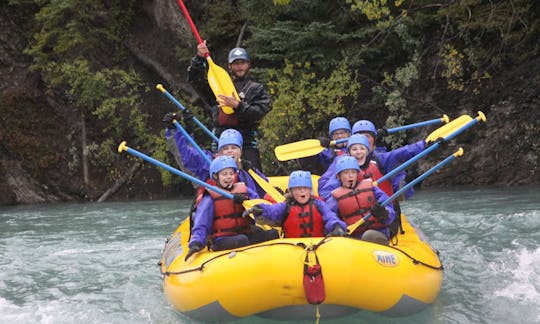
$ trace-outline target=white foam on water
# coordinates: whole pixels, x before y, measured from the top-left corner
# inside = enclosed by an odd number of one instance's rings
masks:
[[[515,253],[515,261],[517,265],[515,268],[509,268],[506,275],[509,277],[508,284],[494,292],[495,296],[504,297],[524,304],[540,306],[540,247],[539,247],[531,251],[525,248],[522,248]]]

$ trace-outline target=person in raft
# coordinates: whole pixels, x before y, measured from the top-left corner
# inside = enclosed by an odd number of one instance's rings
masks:
[[[323,168],[324,171],[329,167],[336,156],[340,156],[346,153],[347,142],[341,143],[336,145],[335,148],[329,148],[330,141],[342,139],[350,137],[351,133],[351,127],[349,121],[344,117],[335,117],[330,121],[329,126],[329,133],[330,139],[324,137],[320,137],[319,140],[321,144],[325,149],[317,155],[318,162]]]
[[[246,49],[238,47],[231,50],[228,56],[228,69],[240,100],[231,95],[221,95],[216,99],[209,85],[207,77],[208,67],[206,56],[209,52],[205,41],[197,45],[197,53],[188,68],[188,81],[210,109],[205,110],[211,114],[214,126],[214,131],[218,136],[224,129],[233,128],[239,131],[244,138],[243,149],[245,158],[252,162],[256,168],[261,169],[261,161],[257,143],[257,133],[259,125],[264,117],[271,109],[270,97],[264,85],[256,81],[250,77],[251,59]],[[224,105],[234,109],[233,114],[226,114],[222,109]],[[189,122],[192,113],[187,111],[183,113],[184,121]]]
[[[336,172],[341,186],[333,191],[327,202],[328,207],[334,212],[348,225],[352,225],[368,214],[372,216],[354,231],[351,236],[359,238],[366,241],[388,245],[390,237],[388,227],[396,217],[391,203],[386,206],[380,204],[389,198],[381,189],[373,186],[371,177],[365,178],[355,157],[349,156],[339,157],[336,163]]]
[[[217,251],[236,248],[278,238],[277,230],[264,231],[255,225],[253,219],[241,217],[245,209],[242,204],[243,200],[259,198],[257,193],[247,187],[244,182],[236,182],[237,164],[232,157],[223,155],[218,157],[211,162],[209,172],[210,178],[207,182],[233,194],[233,199],[229,199],[214,191],[207,189],[196,209],[194,219],[194,224],[191,230],[191,238],[188,245],[189,250],[186,255],[185,260],[195,253],[201,251],[205,246],[209,237],[211,249]]]
[[[243,138],[241,133],[234,129],[226,129],[221,134],[218,141],[218,147],[217,156],[224,155],[233,157],[237,164],[238,174],[237,172],[238,181],[243,182],[251,189],[256,191],[260,197],[264,197],[266,193],[253,179],[247,171],[252,168],[263,179],[267,180],[266,176],[258,169],[254,167],[249,160],[243,159]],[[188,140],[178,131],[172,122],[177,117],[175,113],[167,113],[162,121],[167,124],[165,135],[168,142],[173,138],[180,156],[183,167],[189,173],[203,181],[208,180],[209,170],[209,166],[205,158],[199,154],[197,150],[189,144]],[[208,150],[203,151],[209,159],[212,159],[212,152]]]
[[[285,238],[314,237],[324,237],[326,232],[330,236],[342,236],[346,235],[346,224],[338,218],[335,213],[330,210],[323,201],[316,198],[311,194],[312,188],[312,184],[311,173],[307,171],[293,171],[289,177],[288,188],[292,197],[288,198],[285,202],[269,205],[265,204],[258,204],[247,210],[242,214],[245,217],[252,213],[258,221],[268,221],[271,223],[278,224],[283,228]]]

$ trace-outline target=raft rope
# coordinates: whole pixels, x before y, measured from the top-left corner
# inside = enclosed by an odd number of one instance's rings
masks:
[[[331,237],[324,237],[320,242],[314,245],[310,245],[308,246],[302,242],[295,243],[283,242],[277,242],[253,246],[248,246],[241,249],[237,249],[217,255],[209,259],[204,262],[198,267],[181,271],[172,272],[170,271],[162,271],[162,267],[160,267],[160,272],[162,276],[178,275],[198,271],[203,271],[205,266],[209,263],[219,258],[228,256],[232,253],[236,253],[258,248],[276,245],[288,245],[292,246],[299,247],[306,250],[314,251],[321,245],[329,241]],[[441,263],[441,266],[434,266],[414,258],[410,255],[404,251],[396,247],[389,245],[388,247],[392,248],[402,253],[407,257],[412,260],[413,264],[419,264],[435,270],[443,270],[444,268]],[[348,239],[360,240],[358,238],[350,237],[345,237]],[[157,264],[160,265],[161,261]]]

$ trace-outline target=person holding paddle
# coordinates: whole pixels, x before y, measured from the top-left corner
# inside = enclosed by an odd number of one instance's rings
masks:
[[[232,157],[223,155],[218,157],[211,162],[209,172],[210,178],[207,182],[232,194],[234,199],[229,199],[214,191],[206,189],[195,211],[193,228],[191,230],[191,237],[188,245],[189,250],[186,255],[185,260],[195,253],[201,251],[206,244],[208,236],[210,238],[210,245],[212,250],[217,251],[236,248],[278,238],[278,234],[276,230],[265,231],[255,226],[252,218],[245,218],[241,216],[245,209],[242,204],[243,200],[259,198],[257,193],[250,189],[242,182],[236,182],[237,164]]]
[[[262,169],[260,155],[256,143],[257,129],[262,119],[271,109],[269,95],[263,85],[254,81],[248,76],[251,65],[249,54],[244,48],[233,48],[230,52],[228,58],[228,67],[235,88],[238,94],[238,98],[232,94],[215,96],[208,82],[207,74],[208,68],[207,58],[209,51],[205,41],[198,44],[197,49],[197,54],[192,60],[188,70],[188,80],[208,107],[207,111],[211,114],[214,125],[214,131],[218,136],[224,129],[234,128],[242,134],[244,140],[243,153],[244,158],[252,162],[256,168]],[[184,116],[189,119],[189,112]],[[229,106],[233,111],[228,110]]]
[[[329,210],[324,202],[312,195],[312,180],[310,171],[292,171],[289,177],[288,188],[291,194],[287,201],[275,204],[258,204],[247,210],[242,214],[246,219],[249,214],[253,214],[258,221],[269,222],[282,227],[285,238],[314,237],[324,237],[326,232],[330,236],[346,236],[346,227],[345,223],[338,219],[335,213]]]
[[[387,204],[384,208],[381,204],[389,197],[382,190],[377,187],[373,186],[373,180],[370,176],[365,177],[365,171],[361,169],[356,158],[351,156],[345,156],[339,158],[336,163],[336,175],[339,182],[340,186],[332,191],[330,196],[327,201],[327,206],[334,212],[348,225],[352,224],[371,213],[371,217],[361,226],[357,227],[351,236],[367,241],[388,245],[390,236],[388,228],[395,218],[395,213],[391,203]]]
[[[212,152],[207,150],[203,150],[204,156],[191,145],[189,143],[187,138],[180,132],[176,131],[176,127],[171,123],[176,117],[175,113],[167,113],[162,121],[167,124],[165,135],[168,140],[173,137],[184,168],[194,176],[201,180],[206,181],[209,176],[209,163],[206,161],[211,161],[213,156]],[[243,182],[251,189],[257,192],[260,197],[265,197],[266,191],[256,183],[248,171],[251,169],[262,178],[267,180],[266,176],[259,170],[252,165],[249,161],[244,159],[243,150],[243,138],[239,131],[232,129],[226,129],[221,134],[218,140],[218,150],[216,155],[222,155],[231,156],[237,163],[237,176],[239,181]]]
[[[329,126],[329,133],[330,139],[326,138],[324,137],[319,138],[321,145],[326,148],[317,155],[317,159],[320,165],[326,170],[331,164],[335,157],[345,154],[347,145],[346,143],[336,144],[334,148],[329,148],[330,140],[334,140],[344,139],[350,137],[351,133],[351,127],[349,121],[344,117],[335,117],[330,121]]]

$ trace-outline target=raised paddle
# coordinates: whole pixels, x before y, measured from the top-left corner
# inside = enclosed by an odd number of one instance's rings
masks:
[[[442,123],[446,123],[445,124],[449,122],[449,117],[445,114],[444,113],[443,117],[425,121],[397,127],[393,128],[387,129],[387,132],[390,134],[405,130],[421,127],[426,126]]]
[[[274,150],[276,157],[279,161],[286,161],[301,158],[312,156],[322,152],[325,148],[318,139],[308,139],[300,141],[286,144],[278,146],[276,146]],[[348,138],[330,141],[330,146],[334,146],[337,144],[348,142]]]
[[[261,177],[251,170],[247,170],[248,172],[261,188],[271,196],[275,200],[279,202],[284,200],[284,197],[280,193]],[[155,87],[160,91],[180,109],[185,112],[186,108],[177,100],[160,84]],[[194,116],[193,119],[198,126],[209,135],[215,142],[219,142],[219,139],[203,124],[197,119]],[[182,132],[181,128],[178,128],[180,125],[175,125],[196,149],[207,161],[208,158],[196,143],[192,140],[190,141],[191,137],[186,132]],[[253,176],[254,173],[257,176]]]
[[[479,110],[478,116],[474,119],[467,115],[464,115],[453,121],[449,124],[447,124],[429,135],[428,138],[433,136],[436,132],[436,139],[442,141],[449,141],[467,129],[481,121],[485,122],[487,117]],[[394,169],[372,183],[377,185],[391,178],[398,173],[428,154],[437,149],[441,143],[437,141],[413,157]],[[444,128],[455,122],[457,121],[452,127]],[[426,137],[426,143],[428,142]],[[446,128],[442,131],[440,130]]]
[[[396,192],[390,197],[385,200],[381,205],[385,206],[398,197],[404,192],[441,168],[452,161],[456,158],[463,155],[463,149],[460,147],[456,152],[452,154],[424,173],[400,189]],[[370,213],[365,216],[356,222],[352,224],[347,227],[349,234],[353,233],[358,227],[362,225],[365,221],[371,217]]]
[[[161,92],[172,102],[182,111],[186,111],[187,109],[173,96],[160,84],[156,84],[156,89],[157,89]],[[206,126],[195,117],[192,117],[193,121],[207,134],[215,141],[218,142],[218,139],[215,134],[210,131]]]
[[[118,152],[121,153],[125,151],[130,154],[133,155],[164,169],[185,179],[193,182],[208,189],[216,192],[220,194],[229,199],[233,199],[233,195],[229,192],[215,186],[213,186],[192,176],[153,158],[127,146],[126,141],[122,141],[118,147]],[[245,209],[248,209],[258,204],[269,204],[271,203],[263,199],[252,199],[250,200],[245,200],[242,204]]]
[[[300,141],[286,144],[275,147],[274,151],[277,159],[280,161],[286,161],[294,159],[303,158],[315,155],[323,151],[325,147],[321,145],[320,141],[316,139],[308,139]],[[426,121],[398,127],[387,129],[389,134],[401,131],[435,124],[444,122],[447,123],[449,119],[447,115],[443,115],[443,117]],[[344,143],[349,139],[342,139],[335,141],[331,141],[329,146],[333,146],[338,143]],[[457,124],[453,124],[454,127]],[[448,124],[444,126],[450,125]]]
[[[231,96],[232,95],[238,100],[240,100],[235,87],[229,74],[226,70],[215,64],[207,52],[206,57],[209,67],[207,76],[210,87],[217,99],[219,95]],[[177,0],[177,1],[193,32],[193,33],[199,44],[204,42],[203,41],[199,34],[197,29],[194,24],[188,11],[182,0]],[[230,114],[234,113],[234,109],[227,106],[222,106],[221,108],[225,114]]]

